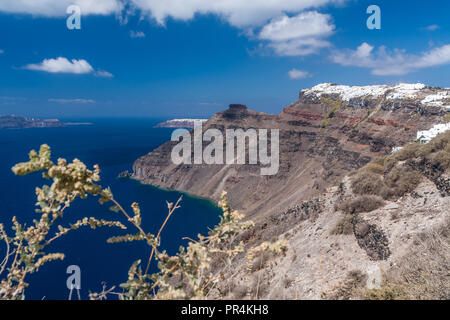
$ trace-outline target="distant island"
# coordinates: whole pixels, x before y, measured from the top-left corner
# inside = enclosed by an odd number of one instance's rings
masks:
[[[87,125],[91,123],[66,123],[62,122],[58,119],[48,119],[30,118],[14,115],[0,115],[0,129],[13,129],[36,128],[59,127],[61,127],[72,125]]]
[[[168,120],[164,122],[160,123],[155,126],[155,128],[194,128],[194,124],[197,122],[204,123],[208,120],[206,119],[171,119],[173,120]]]

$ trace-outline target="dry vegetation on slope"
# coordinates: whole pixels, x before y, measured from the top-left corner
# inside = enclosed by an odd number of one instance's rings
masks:
[[[247,245],[253,245],[265,240],[287,239],[289,249],[283,257],[262,256],[257,261],[257,265],[248,266],[237,259],[232,271],[223,270],[221,275],[224,282],[216,292],[218,298],[255,298],[255,291],[258,298],[291,299],[450,299],[450,242],[449,233],[450,209],[448,156],[450,137],[449,132],[439,136],[427,145],[414,143],[405,147],[402,151],[374,161],[345,179],[338,187],[332,187],[319,197],[299,204],[280,214],[270,216],[257,224],[254,230],[241,236]],[[361,175],[369,175],[368,182],[377,182],[361,189]],[[390,192],[383,192],[385,188]]]
[[[415,142],[407,145],[397,152],[385,157],[376,159],[375,162],[371,163],[360,170],[352,180],[352,189],[355,194],[364,195],[376,195],[387,199],[397,199],[405,194],[413,191],[421,181],[424,175],[429,179],[434,182],[440,191],[445,195],[450,195],[450,189],[449,182],[442,177],[445,172],[450,168],[450,131],[440,135],[427,144],[422,144]]]

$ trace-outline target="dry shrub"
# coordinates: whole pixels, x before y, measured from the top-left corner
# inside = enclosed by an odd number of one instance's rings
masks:
[[[248,294],[248,287],[244,285],[235,285],[232,290],[233,298],[237,300],[241,300],[247,296]]]
[[[372,163],[363,168],[352,180],[352,189],[355,194],[362,195],[376,195],[386,199],[395,199],[415,190],[422,180],[422,175],[410,166],[404,163],[399,163],[399,161],[405,161],[407,155],[415,154],[418,144],[414,144],[414,147],[412,147],[400,156],[391,156],[386,159],[384,170],[379,163]],[[448,155],[442,151],[439,155],[434,158],[434,162],[442,166],[450,165],[450,152]],[[384,176],[380,173],[383,169]]]
[[[450,122],[450,113],[447,113],[444,118],[445,122],[448,123]]]
[[[369,195],[365,195],[359,197],[355,199],[344,201],[340,206],[340,210],[348,214],[354,214],[373,211],[383,206],[385,202],[380,197],[376,196]]]
[[[258,274],[254,275],[251,283],[250,292],[249,292],[252,299],[260,299],[265,296],[266,296],[269,290],[270,286],[270,282],[261,272]]]
[[[366,290],[364,298],[368,300],[404,300],[408,299],[403,288],[401,285],[385,285],[378,289],[370,289]]]
[[[388,188],[384,188],[381,195],[386,199],[397,197],[401,197],[407,193],[414,191],[417,186],[419,185],[422,180],[422,175],[417,171],[408,166],[404,165],[402,166],[393,168],[391,172],[387,175],[385,179],[385,183]]]
[[[450,131],[448,131],[444,133],[439,135],[423,147],[430,148],[431,148],[431,152],[436,152],[442,150],[444,150],[450,143]]]
[[[450,300],[450,266],[450,217],[447,217],[443,224],[432,230],[418,235],[414,240],[415,246],[397,263],[395,268],[386,275],[385,284],[379,289],[368,290],[366,294],[366,298],[371,299],[418,299],[425,300],[429,299]]]
[[[381,175],[385,174],[384,173],[384,164],[373,162],[368,164],[361,170],[376,174]]]
[[[386,160],[386,156],[378,156],[374,158],[372,162],[373,163],[383,166],[384,166],[385,160]]]
[[[292,286],[288,287],[284,287],[279,285],[275,287],[271,287],[269,295],[266,296],[265,299],[276,300],[295,300],[297,297],[297,290],[296,288]]]
[[[352,180],[352,190],[355,194],[364,195],[378,195],[380,194],[384,184],[381,176],[377,174],[368,171],[364,171],[356,175]]]
[[[364,289],[367,279],[367,275],[359,270],[352,270],[347,274],[345,279],[333,287],[330,291],[322,293],[322,298],[329,300],[348,300],[356,298],[357,300],[363,293]]]
[[[291,278],[285,275],[285,277],[283,279],[283,285],[285,289],[289,288],[294,282],[294,279]]]
[[[429,143],[420,145],[420,149],[418,151],[416,155],[417,156],[425,157],[432,161],[437,155],[438,157],[437,153],[443,152],[450,153],[450,131],[445,132],[439,135],[431,141]],[[448,164],[443,167],[448,169]],[[445,154],[440,156],[445,158]]]
[[[443,150],[434,155],[430,156],[430,159],[434,165],[440,168],[445,171],[446,170],[450,168],[450,152],[445,150]]]
[[[273,259],[273,255],[269,252],[260,252],[257,257],[255,257],[251,263],[249,268],[251,272],[255,272],[260,270],[264,268],[267,264],[272,257]]]
[[[335,227],[331,230],[331,234],[336,235],[348,235],[353,234],[353,223],[354,217],[351,215],[346,214],[339,220]]]
[[[420,154],[420,150],[422,149],[423,145],[417,142],[414,142],[403,147],[403,148],[387,157],[384,164],[385,171],[389,172],[390,171],[395,167],[398,162],[404,161],[415,158],[416,157]]]
[[[391,220],[398,220],[400,217],[399,211],[397,210],[392,212],[391,213]]]
[[[384,167],[387,172],[391,171],[399,162],[408,160],[413,159],[419,157],[431,157],[436,156],[432,154],[444,151],[450,153],[450,131],[440,134],[428,143],[427,144],[423,144],[416,142],[407,145],[403,148],[397,152],[388,156],[384,162]],[[442,155],[444,157],[446,156]]]
[[[439,168],[444,171],[450,169],[450,130],[445,133],[440,135],[434,139],[429,143],[423,146],[423,149],[421,155],[426,157],[433,165]]]
[[[402,149],[395,153],[391,157],[398,161],[404,161],[415,157],[420,153],[418,152],[422,149],[423,145],[417,142],[415,142],[407,145],[402,148]]]

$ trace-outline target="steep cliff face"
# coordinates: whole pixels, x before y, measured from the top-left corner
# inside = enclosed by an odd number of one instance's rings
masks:
[[[168,142],[136,161],[133,167],[133,177],[143,182],[167,189],[183,191],[197,196],[217,199],[222,190],[227,190],[232,206],[244,212],[254,220],[276,212],[282,212],[304,200],[323,193],[327,188],[340,182],[345,175],[365,165],[378,155],[388,154],[394,148],[416,139],[418,131],[431,129],[435,124],[444,123],[450,99],[447,90],[428,87],[418,84],[412,85],[352,87],[323,84],[301,92],[299,99],[277,115],[267,114],[249,110],[243,105],[233,105],[227,110],[218,113],[204,124],[203,130],[215,128],[223,132],[228,128],[257,129],[279,129],[280,157],[280,165],[278,173],[272,176],[261,176],[260,165],[231,165],[227,164],[219,165],[194,164],[190,165],[174,165],[171,159],[171,151],[176,142]]]

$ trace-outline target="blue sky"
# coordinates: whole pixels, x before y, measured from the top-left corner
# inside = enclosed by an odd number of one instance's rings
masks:
[[[314,0],[101,0],[0,0],[0,113],[47,117],[205,117],[223,109],[230,103],[244,103],[254,110],[275,113],[297,99],[299,90],[324,82],[354,85],[418,82],[441,87],[450,87],[450,23],[448,17],[450,2],[446,0],[412,1]],[[81,30],[68,30],[66,9],[71,3],[81,7]],[[381,30],[369,30],[365,24],[369,16],[365,11],[369,5],[378,5],[381,10]]]

